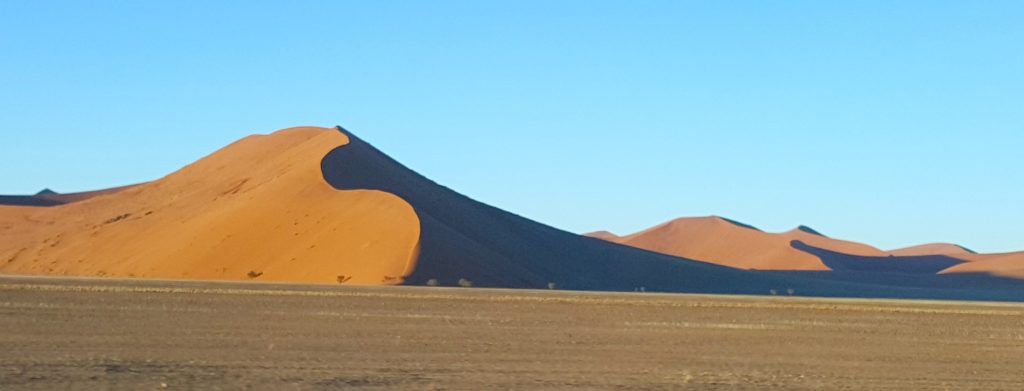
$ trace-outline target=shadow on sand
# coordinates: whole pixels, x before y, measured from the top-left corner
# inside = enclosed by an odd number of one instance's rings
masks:
[[[632,291],[642,287],[648,291],[742,294],[767,294],[772,290],[794,289],[801,295],[824,296],[926,298],[997,300],[1024,300],[1024,284],[999,285],[998,289],[973,289],[983,283],[972,284],[970,292],[954,289],[917,286],[904,286],[866,279],[825,278],[814,274],[747,271],[656,253],[565,232],[478,202],[433,182],[398,163],[343,128],[337,128],[349,137],[350,143],[330,151],[321,162],[323,177],[333,187],[340,190],[367,189],[385,191],[401,197],[415,209],[421,224],[420,253],[415,270],[406,279],[406,284],[421,285],[434,278],[445,286],[454,286],[460,278],[471,280],[474,286],[544,289],[552,282],[561,289],[623,291]]]

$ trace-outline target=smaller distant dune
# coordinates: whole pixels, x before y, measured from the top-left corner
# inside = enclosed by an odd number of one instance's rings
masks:
[[[0,195],[0,205],[7,206],[39,206],[43,207],[48,206],[53,206],[62,204],[62,202],[41,198],[35,196],[13,195]]]
[[[136,184],[92,191],[79,192],[62,194],[49,189],[45,189],[34,195],[22,195],[0,196],[0,205],[17,206],[54,206],[67,204],[87,200],[95,197],[117,193],[140,185]]]
[[[781,233],[771,233],[762,231],[753,226],[719,216],[679,218],[633,234],[620,237],[599,232],[587,235],[610,241],[661,253],[733,267],[745,269],[774,270],[829,270],[828,266],[815,255],[790,246],[793,241],[800,241],[833,251],[868,256],[884,256],[884,252],[868,245],[829,238],[809,227],[802,225],[789,231]]]
[[[39,198],[51,200],[64,204],[72,203],[82,201],[101,196],[113,194],[139,186],[141,184],[135,184],[133,185],[121,186],[117,187],[92,191],[69,193],[64,194],[51,191],[47,189],[35,195],[36,198]]]
[[[972,261],[959,264],[939,272],[945,274],[968,273],[982,273],[997,276],[1024,279],[1024,252],[1012,252],[1014,253],[992,254],[977,254],[970,257]]]
[[[956,255],[975,254],[977,253],[965,247],[956,244],[948,243],[931,243],[922,245],[914,246],[888,251],[889,254],[895,256],[914,256],[937,255]]]
[[[585,236],[611,241],[615,239],[619,238],[619,236],[611,232],[607,231],[594,231],[596,232],[585,233],[584,236]]]
[[[593,232],[585,235],[608,241],[675,256],[744,269],[784,271],[827,271],[859,274],[868,273],[927,275],[942,274],[983,274],[999,277],[1024,279],[1024,252],[996,254],[980,254],[966,247],[951,243],[932,243],[885,251],[866,244],[831,238],[809,227],[801,225],[789,231],[778,233],[764,232],[752,226],[719,216],[679,218],[630,235],[619,236],[606,231]]]

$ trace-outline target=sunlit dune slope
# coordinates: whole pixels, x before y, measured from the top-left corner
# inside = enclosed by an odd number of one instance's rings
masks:
[[[304,127],[281,130],[271,135],[249,136],[160,180],[73,203],[45,208],[0,206],[0,271],[8,273],[219,279],[337,283],[341,281],[366,284],[397,283],[414,268],[419,235],[419,221],[411,206],[393,194],[372,190],[337,191],[324,181],[320,168],[321,158],[349,140],[335,129]]]
[[[1014,253],[994,254],[975,254],[967,257],[969,261],[949,268],[942,271],[943,274],[969,273],[982,273],[997,276],[1024,279],[1024,252],[1012,252]]]
[[[936,255],[943,255],[956,256],[974,254],[974,252],[962,246],[950,243],[932,243],[928,244],[920,245],[887,251],[888,254],[896,256],[913,256]]]
[[[873,256],[883,255],[882,251],[868,245],[828,238],[807,227],[801,227],[782,233],[768,233],[747,225],[717,216],[682,218],[670,221],[637,233],[620,237],[607,237],[606,240],[662,253],[700,260],[745,269],[782,270],[828,270],[827,266],[816,255],[792,247],[792,241],[799,241],[823,248],[846,253]]]

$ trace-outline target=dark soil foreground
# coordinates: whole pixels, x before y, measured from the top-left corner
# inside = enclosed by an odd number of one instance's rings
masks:
[[[314,286],[231,283],[42,278],[0,276],[0,389],[126,389],[532,389],[696,389],[917,390],[1024,389],[1024,305],[1019,304],[604,293],[443,288]]]

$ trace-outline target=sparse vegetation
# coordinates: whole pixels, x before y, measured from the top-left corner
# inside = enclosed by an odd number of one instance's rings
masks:
[[[791,288],[787,288],[787,290],[786,291],[789,296],[793,296],[795,293],[795,289]]]
[[[550,290],[555,290],[556,288],[556,284],[554,282],[550,282],[547,284],[547,288]]]
[[[347,281],[351,280],[353,276],[339,275],[337,277],[337,282],[340,284],[346,283]]]
[[[250,279],[254,279],[259,277],[263,275],[263,272],[252,270],[248,272],[247,275]]]
[[[472,287],[473,285],[472,281],[469,280],[464,278],[460,278],[458,281],[458,285],[461,287],[466,288]]]
[[[775,289],[770,289],[769,292],[772,296],[776,296],[778,293],[779,292]]]
[[[427,280],[426,285],[429,286],[434,287],[439,286],[439,283],[437,279],[434,278]]]

